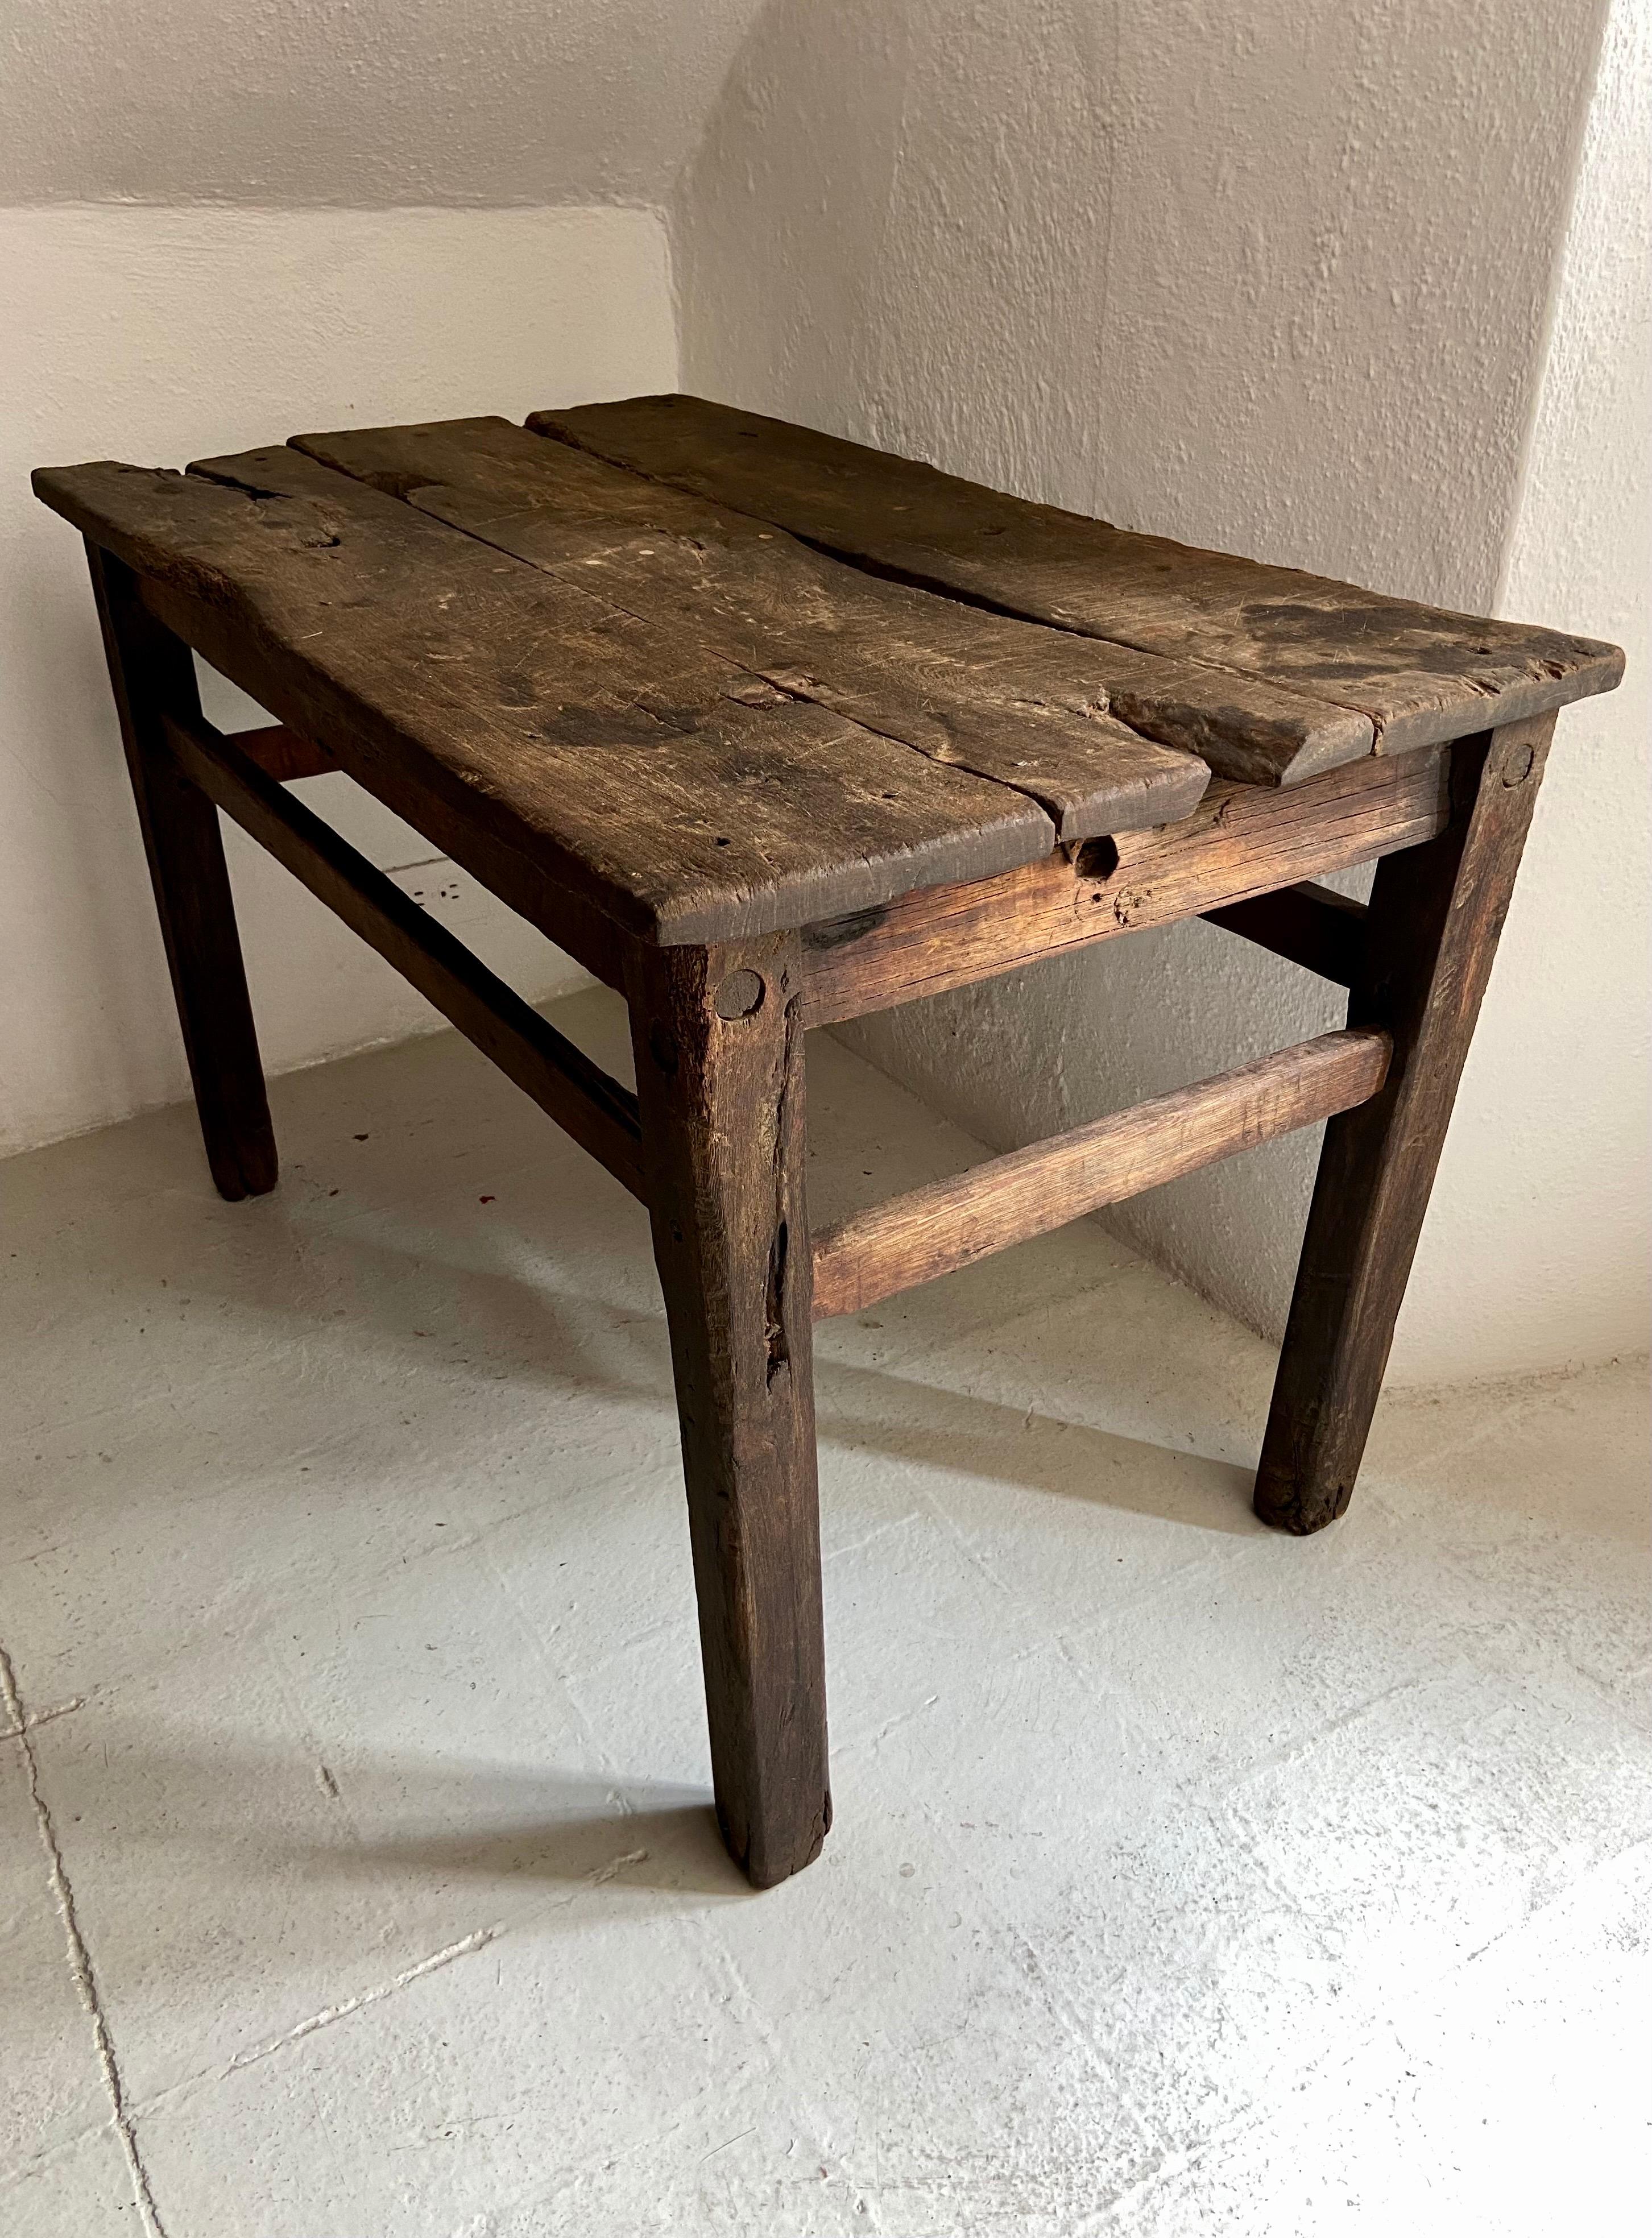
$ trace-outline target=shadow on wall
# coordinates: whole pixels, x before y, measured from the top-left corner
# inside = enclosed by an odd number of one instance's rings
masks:
[[[1065,0],[966,13],[942,0],[771,0],[742,50],[673,210],[685,387],[883,446],[1128,526],[1302,566],[1461,610],[1495,612],[1506,574],[1526,618],[1624,642],[1635,679],[1647,628],[1636,568],[1646,545],[1645,252],[1644,123],[1642,12],[1607,1],[1323,8],[1276,0],[1237,11]],[[1647,752],[1638,694],[1566,714],[1395,1347],[1396,1380],[1433,1383],[1579,1364],[1643,1344],[1644,1023],[1622,970],[1622,924],[1645,923],[1649,865],[1616,805]],[[1273,958],[1197,926],[1180,929],[861,1026],[853,1043],[986,1140],[1005,1148],[1221,1069],[1334,1021],[1321,990]],[[1108,1221],[1259,1331],[1281,1332],[1315,1149],[1304,1135],[1153,1194]],[[1619,1240],[1606,1263],[1588,1237]]]

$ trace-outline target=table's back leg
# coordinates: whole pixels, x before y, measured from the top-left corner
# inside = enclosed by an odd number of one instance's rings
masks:
[[[1301,1534],[1318,1530],[1345,1511],[1359,1467],[1456,1094],[1531,818],[1555,718],[1549,714],[1459,742],[1453,751],[1451,822],[1434,841],[1385,857],[1376,875],[1361,970],[1351,996],[1350,1024],[1384,1026],[1393,1036],[1393,1056],[1385,1088],[1376,1098],[1331,1121],[1327,1129],[1257,1480],[1254,1506],[1262,1520]]]
[[[182,775],[166,748],[161,728],[163,712],[199,719],[200,708],[192,659],[187,646],[143,607],[129,569],[89,540],[87,547],[112,685],[209,1166],[219,1193],[232,1201],[269,1191],[277,1181],[277,1160],[216,810],[206,796]]]
[[[665,1296],[679,1406],[718,1816],[730,1851],[756,1886],[772,1885],[801,1869],[817,1855],[830,1821],[812,1365],[811,1255],[804,1195],[804,1074],[799,950],[794,935],[700,949],[639,949],[627,977],[654,1248]]]

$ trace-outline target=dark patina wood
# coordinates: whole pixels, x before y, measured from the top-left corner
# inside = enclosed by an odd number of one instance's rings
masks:
[[[1371,745],[1395,752],[1549,709],[1616,685],[1623,666],[1618,648],[1556,632],[1446,612],[1298,572],[1117,529],[1106,523],[992,492],[915,461],[689,396],[662,396],[533,414],[530,427],[670,483],[753,513],[855,562],[1058,626],[1257,679],[1304,703],[1293,720],[1284,714],[1275,745],[1239,775],[1287,782]],[[1349,718],[1365,726],[1350,745]]]
[[[799,945],[793,935],[704,950],[638,949],[629,990],[655,1253],[666,1302],[680,1412],[718,1813],[730,1851],[756,1885],[767,1886],[801,1869],[817,1854],[830,1823],[812,1363],[811,1256],[804,1189],[804,1043]]]
[[[1155,742],[1110,716],[1105,679],[1072,636],[979,612],[845,567],[746,515],[647,481],[560,443],[548,443],[501,419],[306,435],[295,440],[306,453],[533,565],[576,590],[680,628],[789,696],[840,713],[939,761],[1005,785],[1043,807],[1061,842],[1175,821],[1194,808],[1210,778],[1198,754]]]
[[[211,804],[177,770],[164,737],[167,717],[201,720],[196,679],[188,648],[143,609],[128,569],[90,540],[87,548],[107,661],[209,1169],[219,1193],[231,1202],[275,1188],[278,1162],[220,831]]]
[[[1055,840],[1051,819],[1026,796],[935,761],[826,709],[793,698],[686,635],[547,579],[540,571],[290,449],[278,447],[182,476],[96,464],[36,479],[48,500],[133,566],[203,604],[264,655],[261,700],[388,799],[410,759],[440,795],[446,821],[478,823],[555,884],[646,938],[682,944],[794,924],[948,877],[982,876],[1045,854]]]
[[[1301,1534],[1319,1529],[1345,1511],[1357,1473],[1464,1061],[1490,972],[1547,756],[1555,718],[1545,715],[1463,741],[1452,749],[1451,820],[1432,842],[1387,857],[1378,868],[1348,1016],[1350,1026],[1380,1027],[1392,1037],[1393,1055],[1384,1090],[1328,1126],[1257,1480],[1255,1507],[1263,1520]]]
[[[38,493],[86,534],[126,748],[214,1180],[231,1197],[271,1187],[276,1165],[217,821],[221,808],[369,942],[649,1208],[676,1379],[717,1807],[729,1849],[759,1886],[807,1864],[830,1824],[810,1327],[1297,1126],[1330,1117],[1256,1492],[1258,1513],[1293,1532],[1317,1530],[1347,1504],[1558,705],[1615,682],[1622,656],[1589,640],[1453,615],[1029,506],[904,460],[686,398],[536,414],[528,432],[490,418],[307,436],[169,473],[106,462],[40,473]],[[1351,990],[1348,1026],[859,1214],[811,1242],[804,1191],[804,1031],[1196,915]],[[612,1081],[283,786],[336,769],[364,787],[627,998],[637,1091]],[[279,721],[231,738],[202,718],[190,648],[253,694]],[[1369,908],[1314,882],[1375,861]]]
[[[204,723],[163,718],[165,743],[183,774],[325,903],[632,1193],[644,1195],[640,1163],[640,1129],[635,1095],[613,1080],[348,843],[240,752],[243,739],[223,735]],[[270,732],[249,734],[267,749]]]
[[[1202,912],[1206,922],[1234,933],[1331,982],[1351,988],[1358,967],[1369,914],[1366,904],[1310,881]]]

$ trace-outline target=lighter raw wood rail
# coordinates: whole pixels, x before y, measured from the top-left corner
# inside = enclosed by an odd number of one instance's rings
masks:
[[[966,984],[1111,937],[1144,930],[1337,871],[1428,841],[1443,829],[1450,812],[1450,752],[1431,749],[1403,757],[1370,757],[1287,788],[1214,783],[1191,816],[1158,831],[1123,834],[1079,851],[1076,861],[1063,851],[989,880],[915,891],[881,908],[811,926],[805,930],[806,1017],[811,1026],[834,1023]]]
[[[1392,1043],[1385,1031],[1364,1029],[1324,1035],[1044,1142],[1012,1152],[852,1217],[821,1233],[813,1248],[814,1318],[845,1314],[1279,1136],[1365,1102],[1385,1081]]]

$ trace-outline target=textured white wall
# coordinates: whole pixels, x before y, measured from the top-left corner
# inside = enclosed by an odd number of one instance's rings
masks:
[[[186,1095],[188,1083],[78,538],[30,496],[29,467],[103,455],[171,466],[302,429],[492,410],[519,417],[534,407],[674,385],[677,361],[665,231],[658,215],[634,209],[309,211],[70,207],[0,212],[0,1150],[21,1148]],[[440,1023],[421,999],[268,857],[232,831],[228,838],[262,1043],[273,1071]],[[536,999],[581,980],[578,969],[339,776],[300,789],[521,990]],[[257,720],[249,705],[226,689],[208,699],[222,720]]]
[[[269,206],[661,202],[699,132],[758,0],[18,0],[0,31],[0,202],[219,200]]]
[[[1599,110],[1529,476],[1526,454],[1604,14],[1600,0],[1366,0],[1345,8],[1274,0],[1238,10],[1192,0],[1142,11],[1114,0],[1035,0],[1011,12],[939,0],[773,0],[743,50],[674,209],[686,386],[872,440],[1118,521],[1484,612],[1507,586],[1508,611],[1644,645],[1644,573],[1634,573],[1633,490],[1646,450],[1628,372],[1629,262],[1645,257],[1646,181],[1618,110]],[[1419,1381],[1557,1365],[1644,1341],[1632,1209],[1645,1169],[1625,1130],[1644,1117],[1639,951],[1616,944],[1644,908],[1635,763],[1644,749],[1644,703],[1627,698],[1569,718],[1460,1109],[1395,1358],[1397,1375]],[[1027,1140],[1320,1028],[1333,1012],[1314,982],[1205,927],[1133,940],[860,1028],[857,1043],[992,1141]],[[1260,1328],[1280,1328],[1317,1142],[1301,1136],[1153,1195],[1120,1216],[1129,1234]]]

